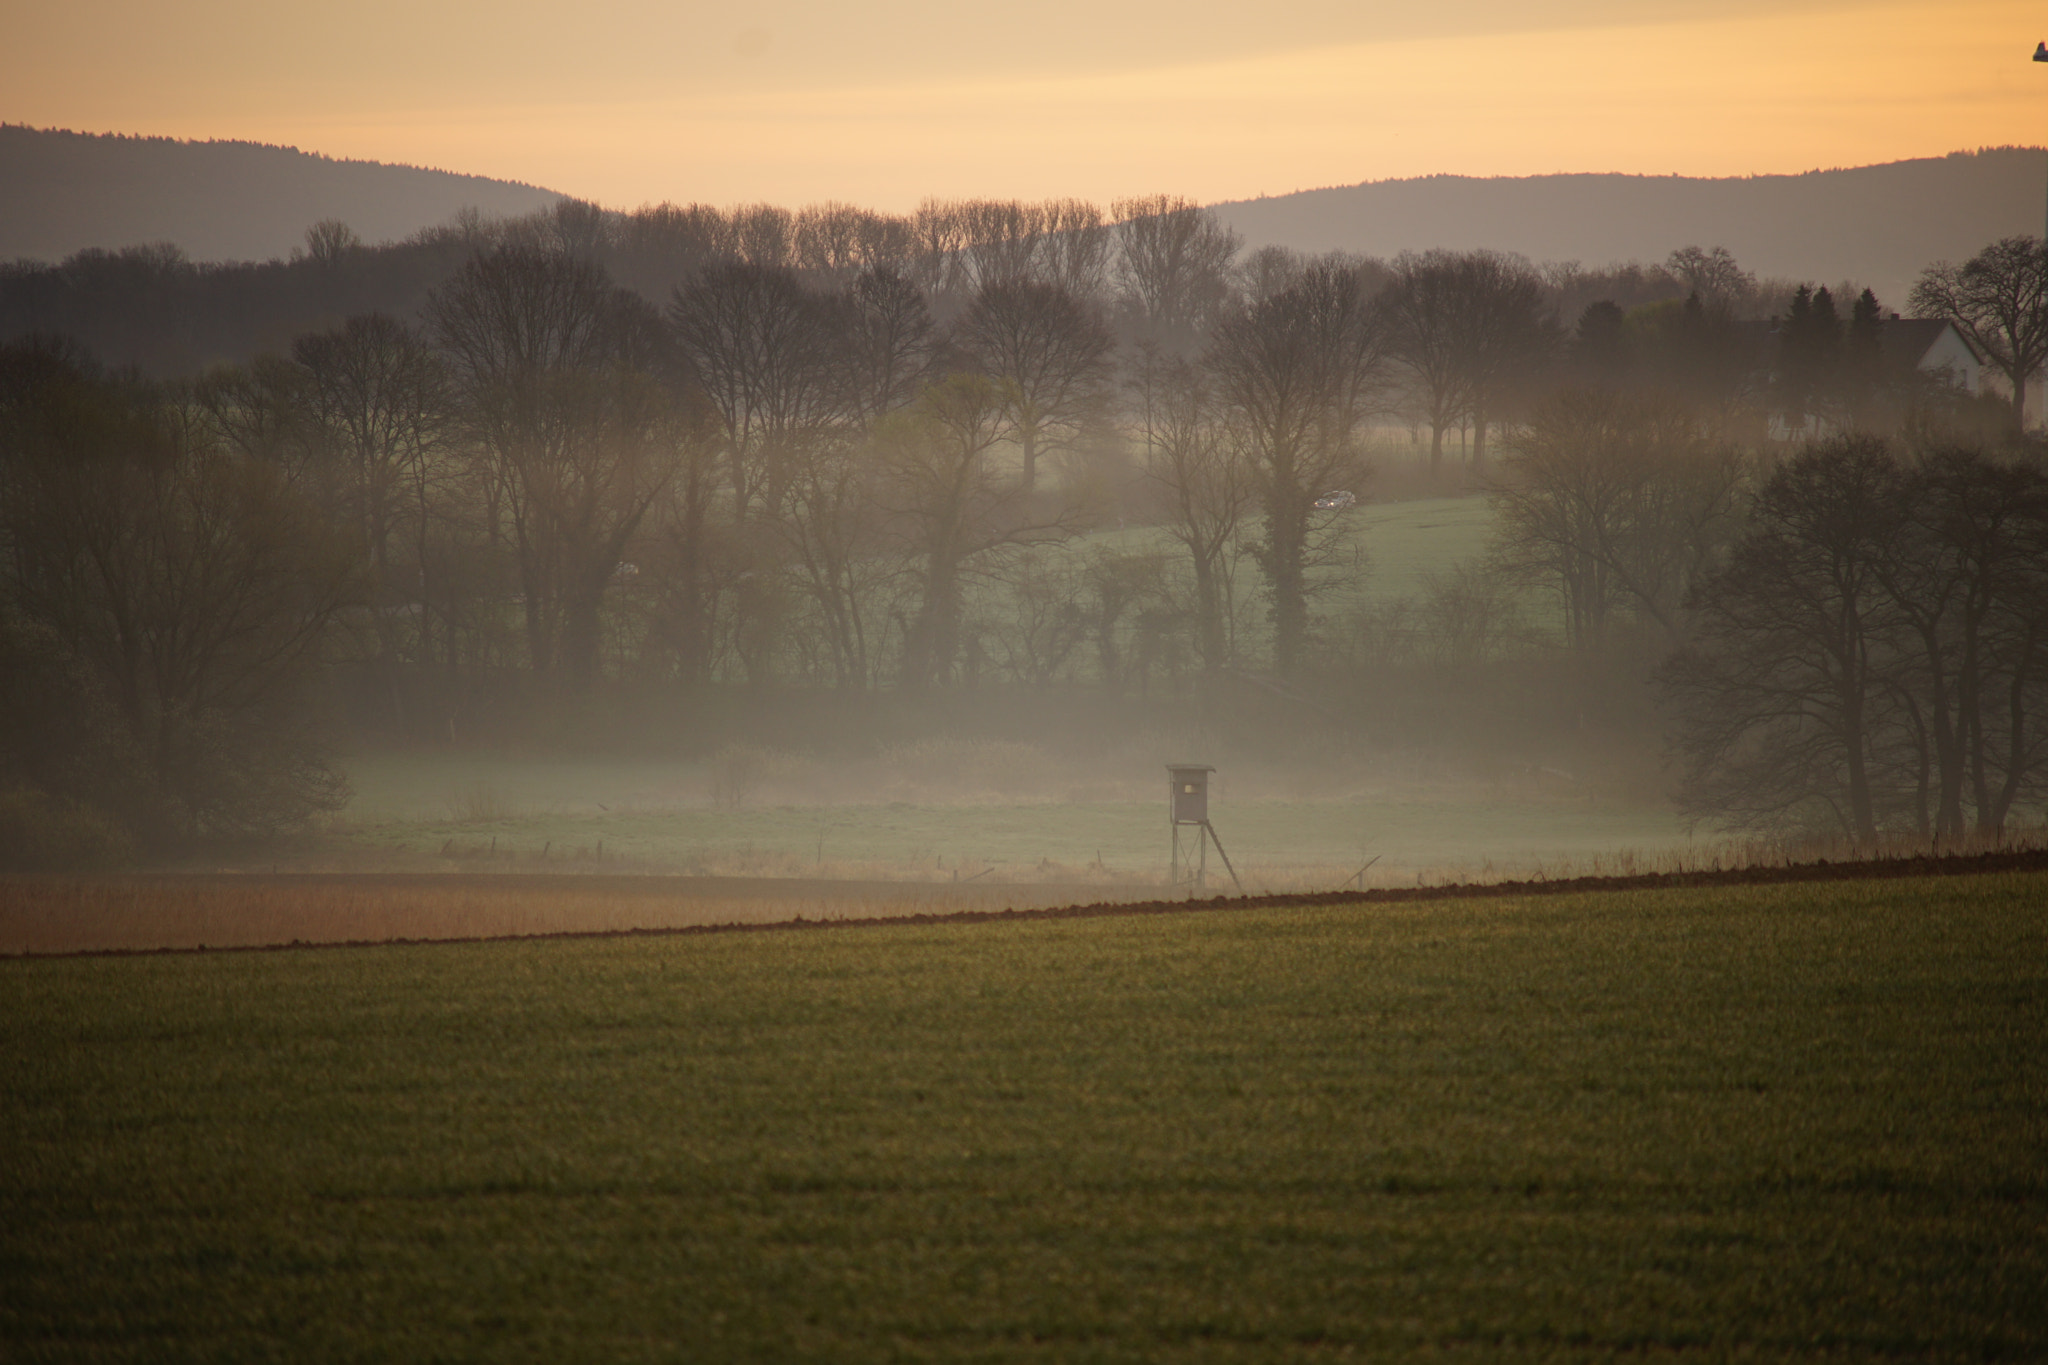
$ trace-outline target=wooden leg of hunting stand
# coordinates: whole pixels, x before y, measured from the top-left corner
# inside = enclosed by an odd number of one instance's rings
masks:
[[[1231,875],[1238,891],[1242,893],[1244,889],[1240,880],[1234,869],[1220,840],[1210,823],[1204,820],[1203,825],[1210,839],[1215,840],[1219,853]]]

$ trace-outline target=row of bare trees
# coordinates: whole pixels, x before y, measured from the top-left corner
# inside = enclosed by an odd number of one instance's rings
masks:
[[[1703,611],[1701,590],[1746,534],[1755,403],[1768,402],[1720,302],[1733,263],[1708,252],[1673,257],[1702,281],[1681,304],[1588,308],[1570,336],[1554,319],[1555,281],[1508,256],[1434,252],[1383,262],[1262,253],[1230,279],[1236,243],[1190,205],[1151,200],[1108,219],[1075,205],[934,205],[918,217],[952,274],[935,284],[883,261],[886,232],[860,216],[712,215],[703,261],[656,303],[611,273],[636,223],[568,208],[513,231],[482,231],[466,263],[431,293],[418,325],[371,313],[299,337],[288,350],[167,388],[99,377],[47,347],[19,348],[7,424],[9,641],[91,639],[50,605],[65,600],[121,642],[98,655],[57,651],[142,728],[189,725],[211,704],[271,716],[337,638],[408,729],[422,729],[420,681],[525,675],[570,694],[608,676],[930,690],[994,675],[1040,682],[1088,663],[1108,683],[1251,663],[1299,681],[1318,657],[1316,598],[1355,584],[1363,567],[1348,493],[1364,486],[1371,433],[1413,421],[1430,429],[1433,466],[1453,425],[1512,432],[1492,485],[1502,531],[1492,579],[1556,592],[1567,644],[1600,656],[1619,622],[1685,645]],[[153,525],[161,521],[164,566],[95,571],[127,583],[175,573],[183,535],[249,555],[246,588],[267,592],[276,645],[240,664],[275,687],[207,682],[185,700],[160,668],[148,684],[170,699],[135,703],[138,645],[117,592],[59,594],[50,567],[101,552],[62,540],[66,527]],[[1438,593],[1494,648],[1504,636],[1470,565]],[[1084,529],[1137,515],[1165,533],[1061,555],[1053,549]],[[164,783],[209,770],[188,741],[150,739]],[[119,479],[76,481],[72,445],[99,430]],[[277,726],[206,721],[199,729],[285,756]],[[776,259],[796,242],[831,244],[845,270]],[[301,811],[320,803],[317,763],[278,759],[306,779]],[[1117,297],[1173,324],[1133,334]],[[173,592],[163,628],[181,642],[196,634]],[[1670,379],[1718,366],[1727,373],[1693,389]],[[120,423],[63,415],[71,409],[129,413]],[[266,540],[254,510],[292,534]]]
[[[973,619],[1010,560],[1108,511],[1087,478],[1042,479],[1046,458],[1124,461],[1135,439],[1146,511],[1184,550],[1150,619],[1177,617],[1186,652],[1205,669],[1242,661],[1240,562],[1257,568],[1276,672],[1298,676],[1310,652],[1313,599],[1343,582],[1344,517],[1317,497],[1363,485],[1367,429],[1423,412],[1435,464],[1452,421],[1472,421],[1476,459],[1498,414],[1524,417],[1499,496],[1514,547],[1505,565],[1561,585],[1570,640],[1598,640],[1617,601],[1649,614],[1673,634],[1685,582],[1716,552],[1734,487],[1726,414],[1642,383],[1541,400],[1571,358],[1535,270],[1494,253],[1426,253],[1393,262],[1264,260],[1260,292],[1221,307],[1193,352],[1157,340],[1121,346],[1102,300],[1069,286],[1108,260],[1167,312],[1182,282],[1221,271],[1235,245],[1189,205],[1149,200],[1110,223],[1073,205],[928,205],[916,220],[980,283],[944,324],[916,280],[868,264],[835,289],[770,260],[711,258],[655,308],[597,261],[626,229],[574,206],[492,238],[430,300],[422,330],[373,314],[298,340],[290,353],[211,373],[191,389],[190,408],[213,437],[346,518],[385,596],[371,629],[389,667],[511,663],[579,690],[606,670],[681,678],[802,676],[860,689],[892,679],[920,688],[973,672]],[[802,239],[864,241],[859,216],[776,218],[686,214],[717,252],[771,255]],[[1726,253],[1674,254],[1716,297],[1730,289]],[[1100,229],[1101,251],[1068,240]],[[1678,317],[1708,317],[1696,294]]]
[[[734,264],[788,272],[821,293],[843,290],[865,274],[889,272],[913,284],[940,317],[949,318],[990,286],[1029,283],[1053,287],[1100,310],[1136,336],[1185,349],[1191,346],[1238,293],[1241,239],[1194,202],[1166,194],[1118,200],[1107,210],[1087,201],[926,200],[912,215],[888,215],[835,203],[793,211],[769,204],[731,208],[663,205],[614,216],[581,204],[566,204],[537,218],[476,230],[480,239],[496,236],[563,250],[607,265],[624,285],[650,297],[663,297],[708,267]]]
[[[744,262],[707,265],[657,311],[572,250],[509,242],[479,254],[431,300],[424,332],[375,315],[300,340],[289,355],[213,374],[190,391],[192,414],[215,438],[342,516],[360,541],[385,598],[372,620],[381,658],[394,666],[518,660],[530,672],[581,689],[597,677],[610,642],[618,666],[677,678],[772,677],[801,651],[811,676],[845,687],[938,685],[972,667],[963,630],[1009,562],[1107,512],[1084,477],[1044,481],[1042,461],[1113,450],[1120,440],[1116,341],[1099,308],[1055,282],[1020,276],[993,277],[942,327],[914,283],[886,269],[865,270],[839,291],[814,290],[790,270]],[[1215,667],[1233,646],[1220,557],[1250,553],[1264,573],[1280,668],[1292,672],[1303,658],[1322,530],[1312,506],[1318,494],[1361,476],[1361,423],[1384,407],[1391,366],[1387,326],[1354,267],[1325,262],[1224,321],[1197,362],[1145,347],[1138,388],[1173,393],[1186,436],[1215,458],[1217,481],[1175,465],[1178,436],[1160,431],[1154,482],[1186,515],[1200,660]],[[516,652],[505,638],[508,607],[522,627]],[[1243,534],[1252,508],[1262,516],[1260,535]]]

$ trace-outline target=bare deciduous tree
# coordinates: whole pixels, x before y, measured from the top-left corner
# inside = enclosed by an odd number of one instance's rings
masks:
[[[1039,206],[1044,235],[1035,277],[1064,289],[1078,299],[1099,300],[1105,289],[1112,247],[1111,232],[1099,207],[1082,199],[1049,200]]]
[[[670,393],[657,377],[660,330],[651,310],[611,286],[601,269],[567,255],[511,245],[475,258],[429,301],[434,332],[447,352],[471,434],[493,461],[509,505],[520,574],[530,666],[542,677],[562,675],[575,686],[588,685],[598,670],[599,612],[625,546],[673,474],[676,452],[664,436]]]
[[[1493,252],[1403,254],[1394,264],[1394,279],[1378,299],[1388,318],[1390,351],[1407,372],[1417,405],[1431,429],[1431,467],[1440,464],[1444,432],[1467,417],[1474,423],[1473,464],[1483,465],[1488,426],[1509,402],[1515,388],[1557,348],[1561,336],[1546,310],[1547,292],[1540,276],[1525,261]]]
[[[329,218],[318,221],[308,228],[305,235],[305,252],[308,257],[323,266],[332,266],[362,246],[361,238],[348,224],[338,219]]]
[[[2019,796],[2037,785],[2048,747],[2030,724],[2048,698],[2048,481],[2035,467],[1997,464],[1974,452],[1942,449],[1900,475],[1901,517],[1878,573],[1899,620],[1901,661],[1897,684],[1914,736],[1917,827],[1940,841],[1966,833],[1966,810],[1974,811],[1978,833],[2001,832]]]
[[[1167,194],[1119,200],[1112,206],[1117,242],[1115,278],[1126,308],[1138,320],[1140,337],[1177,351],[1193,350],[1199,333],[1218,317],[1230,297],[1230,274],[1243,240],[1195,202]]]
[[[1046,452],[1069,447],[1092,418],[1100,414],[1112,365],[1115,340],[1092,308],[1058,285],[1020,279],[984,285],[957,324],[956,342],[984,374],[999,382],[1011,406],[1008,429],[1022,451],[1022,485],[1027,494],[1035,489],[1038,459]]]
[[[1363,472],[1356,438],[1358,425],[1373,407],[1384,377],[1384,334],[1353,272],[1324,262],[1308,269],[1292,287],[1244,310],[1221,325],[1204,363],[1244,443],[1264,513],[1264,537],[1256,549],[1267,578],[1275,630],[1275,666],[1284,677],[1295,673],[1304,659],[1308,638],[1315,500],[1322,491],[1356,480]]]
[[[651,299],[664,299],[707,266],[736,257],[732,224],[721,210],[700,203],[683,206],[665,203],[646,207],[625,215],[617,224],[612,255],[612,272],[619,283]]]
[[[1162,358],[1147,352],[1132,381],[1146,440],[1148,473],[1166,493],[1169,531],[1187,551],[1194,589],[1195,649],[1205,668],[1217,669],[1230,661],[1231,566],[1243,523],[1256,499],[1256,483],[1240,434],[1227,427],[1220,403],[1204,370],[1184,360]]]
[[[2039,239],[2021,236],[1998,240],[1958,267],[1943,261],[1927,269],[1913,288],[1909,300],[1917,315],[1950,321],[1971,345],[2000,371],[2011,390],[2015,426],[2025,428],[2025,388],[2048,361],[2048,253]]]
[[[796,213],[792,227],[791,264],[823,290],[844,290],[863,272],[901,269],[911,255],[911,229],[907,221],[836,202],[808,206]]]
[[[843,360],[849,371],[851,417],[863,427],[912,401],[930,380],[939,355],[939,336],[922,293],[909,279],[882,265],[860,273],[847,292]]]
[[[373,570],[382,578],[390,575],[393,531],[407,514],[423,523],[448,434],[450,400],[444,368],[424,339],[401,322],[380,313],[353,317],[336,329],[304,335],[293,343],[292,356],[309,377],[307,393],[311,414],[338,469],[343,505],[361,530]]]
[[[1603,643],[1610,614],[1624,604],[1659,625],[1671,645],[1682,637],[1681,605],[1694,579],[1712,565],[1736,529],[1742,465],[1737,453],[1704,438],[1692,413],[1671,399],[1607,390],[1565,390],[1541,405],[1514,435],[1492,501],[1498,517],[1498,554],[1509,571],[1558,591],[1571,646],[1588,651]]]
[[[1728,564],[1703,581],[1692,595],[1693,644],[1666,664],[1661,677],[1678,716],[1676,743],[1687,764],[1681,804],[1692,814],[1758,828],[1797,822],[1823,809],[1842,833],[1865,841],[1875,837],[1886,794],[1875,779],[1900,731],[1884,638],[1895,626],[1881,574],[1900,520],[1899,472],[1880,442],[1846,440],[1810,448],[1779,468],[1761,489],[1751,513],[1751,530],[1735,546]]]
[[[1708,308],[1724,315],[1744,301],[1757,288],[1756,276],[1740,267],[1732,253],[1722,246],[1706,249],[1690,245],[1673,251],[1666,260],[1665,269],[1681,283],[1687,292],[1697,294]]]
[[[1001,383],[976,374],[958,374],[932,385],[914,405],[879,424],[874,438],[881,483],[876,502],[895,519],[896,534],[916,581],[917,612],[906,625],[902,686],[916,693],[948,677],[959,654],[963,579],[1000,550],[1065,538],[1078,524],[1073,507],[1046,507],[1025,494],[1019,483],[992,467],[988,453],[1006,434],[1014,400]]]
[[[790,270],[740,263],[714,267],[675,294],[667,315],[682,356],[712,402],[723,426],[737,521],[744,521],[758,509],[774,512],[785,490],[790,463],[801,446],[820,437],[842,416],[848,395],[840,377],[842,316],[832,300],[804,289]]]
[[[272,467],[224,446],[144,388],[107,381],[62,358],[18,349],[0,355],[0,636],[29,630],[73,682],[64,704],[78,716],[98,753],[67,754],[61,771],[40,775],[121,814],[145,839],[275,830],[342,803],[347,785],[329,764],[303,703],[338,616],[359,600],[358,554]]]
[[[730,215],[732,248],[738,260],[763,269],[776,270],[790,267],[795,247],[795,216],[788,210],[776,205],[762,203],[735,208]]]
[[[333,473],[325,458],[328,452],[310,417],[312,406],[307,373],[283,357],[264,352],[247,365],[214,366],[193,382],[190,393],[199,419],[215,438],[245,457],[272,466],[288,484],[315,497],[331,496]]]

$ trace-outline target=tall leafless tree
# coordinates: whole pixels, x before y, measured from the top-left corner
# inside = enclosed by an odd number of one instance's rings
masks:
[[[281,355],[265,352],[246,365],[215,365],[193,382],[189,391],[198,416],[214,437],[244,457],[269,465],[292,487],[318,499],[333,496],[335,471],[327,461],[328,449],[311,417],[313,405],[306,372]]]
[[[1521,382],[1557,348],[1561,336],[1546,310],[1547,291],[1540,276],[1521,259],[1484,251],[1456,253],[1440,250],[1400,256],[1394,264],[1394,279],[1379,298],[1387,317],[1390,351],[1406,371],[1415,404],[1431,428],[1431,467],[1440,465],[1444,433],[1467,418],[1474,425],[1473,464],[1484,464],[1487,431]]]
[[[2048,757],[2048,741],[2035,727],[2048,696],[2048,479],[2034,466],[1996,463],[1973,451],[1945,449],[1900,472],[1901,517],[1878,572],[1900,620],[1903,656],[1896,684],[1908,711],[1918,762],[1914,782],[1918,828],[1938,840],[1954,840],[1967,832],[1966,812],[1974,812],[1977,833],[2000,833],[2021,794],[2037,788]]]
[[[1911,306],[1919,316],[1945,319],[1955,325],[1964,338],[2002,374],[2011,392],[2015,426],[2024,430],[2026,418],[2026,385],[2040,373],[2048,358],[2048,252],[2038,238],[2008,237],[1991,244],[1961,266],[1940,262],[1925,271],[1910,293]]]
[[[734,259],[736,254],[732,224],[722,210],[702,204],[677,205],[666,203],[641,208],[622,217],[616,227],[611,256],[611,272],[618,283],[652,299],[667,299],[671,293],[709,265]]]
[[[791,211],[776,205],[761,203],[735,208],[730,215],[733,251],[739,260],[762,269],[783,269],[791,265],[795,250],[795,216]]]
[[[1682,604],[1693,581],[1713,566],[1737,528],[1743,464],[1735,449],[1708,440],[1690,411],[1671,399],[1612,390],[1566,390],[1547,400],[1514,435],[1492,498],[1497,517],[1498,552],[1506,569],[1558,592],[1571,646],[1596,650],[1605,638],[1608,619],[1617,608],[1629,607],[1661,628],[1667,647],[1679,644],[1683,634]]]
[[[907,278],[885,265],[861,272],[846,293],[842,362],[848,370],[849,409],[852,420],[864,429],[880,417],[911,402],[931,379],[941,351],[939,335],[922,292]]]
[[[306,692],[342,614],[360,603],[359,558],[351,538],[334,531],[311,501],[289,489],[275,467],[230,448],[143,386],[105,379],[67,357],[0,347],[0,642],[26,630],[39,644],[37,659],[68,677],[62,706],[81,722],[90,751],[64,755],[59,771],[36,774],[118,813],[147,841],[279,829],[342,803],[347,785],[329,764],[306,706]]]
[[[1027,494],[1036,488],[1038,458],[1047,452],[1070,447],[1103,406],[1113,365],[1114,338],[1093,308],[1058,285],[1019,279],[983,285],[958,323],[955,342],[985,375],[998,382],[1010,405],[1009,432],[1022,451],[1022,487]]]
[[[863,272],[902,269],[912,255],[910,225],[904,220],[836,202],[807,206],[794,216],[791,262],[817,288],[833,292],[847,287]]]
[[[669,323],[683,358],[710,399],[723,425],[736,520],[744,522],[758,510],[774,512],[786,488],[790,463],[799,447],[818,438],[842,417],[848,396],[840,368],[842,313],[831,298],[805,289],[790,270],[740,263],[713,267],[675,294],[668,311]]]
[[[1757,287],[1756,275],[1741,268],[1736,259],[1724,246],[1705,249],[1690,245],[1674,250],[1666,260],[1665,269],[1681,283],[1686,292],[1697,294],[1708,308],[1724,316],[1742,304]]]
[[[1204,363],[1233,422],[1242,433],[1264,513],[1264,535],[1257,551],[1268,582],[1275,633],[1275,667],[1285,677],[1299,672],[1308,642],[1315,501],[1319,493],[1363,475],[1357,430],[1378,399],[1385,377],[1385,335],[1353,272],[1323,262],[1307,270],[1293,286],[1242,311],[1221,326]]]
[[[959,654],[964,580],[987,564],[995,552],[1066,538],[1079,524],[1073,507],[1043,505],[989,460],[990,450],[1005,437],[1014,400],[1002,383],[977,374],[955,374],[931,386],[914,405],[877,426],[874,449],[879,463],[878,505],[889,515],[915,581],[916,611],[905,627],[902,687],[915,693],[947,679]]]
[[[408,517],[422,535],[438,473],[447,453],[451,401],[445,370],[426,340],[406,325],[382,313],[352,317],[337,328],[300,337],[293,343],[292,356],[310,378],[307,387],[313,417],[339,467],[343,505],[360,529],[373,571],[382,579],[392,575],[393,534]]]
[[[664,438],[667,393],[657,374],[661,334],[651,310],[612,286],[600,268],[566,254],[512,245],[475,258],[429,301],[430,321],[450,363],[473,439],[490,455],[506,494],[518,558],[530,665],[536,674],[587,687],[597,673],[600,609],[625,547],[674,472],[675,450]]]
[[[1892,679],[1896,617],[1882,574],[1902,519],[1899,470],[1881,443],[1852,438],[1809,448],[1776,470],[1755,499],[1749,532],[1735,545],[1728,563],[1699,584],[1691,597],[1692,643],[1665,665],[1661,677],[1677,718],[1676,745],[1686,764],[1681,803],[1690,813],[1752,828],[1794,825],[1823,810],[1844,836],[1870,841],[1891,802],[1882,782],[1890,751],[1904,731]]]
[[[1195,202],[1168,194],[1118,200],[1112,207],[1117,243],[1114,277],[1126,308],[1138,322],[1140,337],[1184,354],[1196,348],[1199,336],[1221,313],[1230,296],[1231,269],[1243,240]]]
[[[1131,381],[1147,448],[1147,472],[1167,496],[1167,530],[1186,550],[1194,588],[1196,650],[1205,668],[1217,669],[1231,660],[1231,567],[1242,527],[1256,500],[1255,479],[1239,432],[1231,430],[1206,372],[1186,360],[1160,357],[1154,351],[1144,356]]]

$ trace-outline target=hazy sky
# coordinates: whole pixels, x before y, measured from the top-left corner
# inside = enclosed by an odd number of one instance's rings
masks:
[[[2018,0],[1559,0],[1552,4],[1493,0],[1051,0],[1008,7],[915,0],[762,0],[749,6],[649,0],[361,0],[349,6],[288,6],[269,0],[49,0],[15,9],[0,57],[0,120],[40,126],[286,143],[332,155],[418,164],[527,181],[620,207],[661,200],[847,201],[901,210],[927,194],[1112,197],[1165,189],[1212,201],[1434,172],[1486,175],[1605,170],[1712,175],[1793,171],[2048,139],[2048,66],[2026,60],[2048,29],[2048,9]]]

